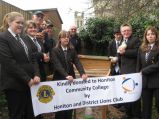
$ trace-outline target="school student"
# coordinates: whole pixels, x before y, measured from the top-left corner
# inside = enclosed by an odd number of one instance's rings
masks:
[[[158,32],[156,28],[152,26],[149,26],[145,31],[143,41],[141,46],[139,50],[137,64],[137,71],[142,73],[142,80],[143,84],[142,95],[142,118],[145,119],[151,119],[152,109],[153,101],[153,97],[155,97],[155,106],[157,107],[157,111],[159,115],[159,40]]]
[[[59,33],[59,35],[57,45],[52,51],[51,56],[51,61],[53,62],[54,68],[54,73],[53,80],[69,80],[71,83],[75,78],[74,65],[75,65],[80,74],[81,78],[85,80],[86,78],[87,80],[87,75],[86,75],[82,65],[81,64],[78,57],[76,52],[74,48],[71,44],[69,40],[69,33],[67,31],[63,30]],[[55,113],[55,119],[72,119],[72,114],[73,110],[63,110],[65,111],[60,111]],[[61,95],[60,93],[59,95]]]

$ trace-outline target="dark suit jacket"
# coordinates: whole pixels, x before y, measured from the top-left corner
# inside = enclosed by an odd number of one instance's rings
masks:
[[[121,74],[135,73],[136,71],[137,57],[138,49],[140,45],[140,40],[137,38],[131,36],[128,40],[127,43],[127,47],[125,53],[126,54],[120,55],[119,56],[120,68]]]
[[[79,54],[81,53],[81,40],[79,36],[78,35],[78,34],[73,35],[75,36],[70,36],[70,41],[74,47],[78,55]]]
[[[108,56],[117,56],[117,53],[116,42],[117,41],[113,40],[109,43],[108,50]]]
[[[0,57],[1,73],[0,88],[1,90],[10,89],[22,91],[28,89],[29,89],[28,83],[32,77],[33,78],[36,74],[37,76],[39,75],[37,66],[35,60],[34,61],[32,57],[31,59],[31,51],[29,47],[28,48],[29,54],[28,58],[21,44],[16,39],[9,31],[7,31],[5,32],[0,33]],[[28,44],[25,41],[26,45]]]
[[[64,53],[61,47],[56,47],[52,50],[51,57],[52,57],[51,60],[53,62],[54,68],[54,79],[57,80],[62,80],[66,79],[65,77],[69,75],[73,76],[75,79],[75,74],[73,64],[75,65],[80,74],[81,75],[85,73],[83,67],[80,62],[77,55],[75,50],[73,49],[68,49],[67,52],[67,56],[68,66],[69,71],[68,72],[67,67],[66,65]]]
[[[30,47],[32,51],[32,55],[31,53],[32,58],[38,59],[37,60],[39,68],[40,75],[41,79],[41,81],[45,81],[46,79],[46,75],[44,65],[45,63],[43,59],[43,54],[44,50],[43,43],[39,40],[37,40],[39,44],[41,47],[42,51],[40,52],[38,52],[37,46],[35,44],[32,40],[28,35],[25,35],[24,38],[25,41],[29,43],[28,44]]]
[[[159,48],[156,47],[158,46],[154,46],[151,51],[148,58],[148,60],[146,63],[145,56],[146,52],[141,52],[143,51],[139,50],[137,64],[137,72],[138,72],[142,71],[143,81],[143,88],[147,87],[152,88],[159,88]]]
[[[108,50],[108,56],[118,57],[116,56],[118,56],[117,51],[116,42],[117,41],[113,40],[109,43]],[[115,69],[115,65],[117,64],[113,63],[111,66],[111,75],[117,74],[114,72],[116,72]],[[123,41],[120,41],[120,46],[122,42]]]
[[[29,45],[32,51],[32,55],[31,53],[32,57],[35,57],[38,61],[39,63],[42,59],[43,61],[43,52],[42,54],[43,50],[43,47],[41,43],[38,41],[38,42],[42,48],[42,51],[42,52],[38,52],[37,46],[36,46],[34,42],[33,44],[33,42],[29,36],[28,35],[24,35],[24,39],[27,43],[28,42]]]

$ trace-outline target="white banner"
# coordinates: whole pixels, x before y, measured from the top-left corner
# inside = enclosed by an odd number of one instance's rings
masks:
[[[135,101],[139,99],[141,95],[142,85],[142,78],[140,73],[133,73],[135,74],[120,75],[116,76],[100,77],[93,77],[89,78],[85,81],[81,79],[76,79],[71,83],[67,80],[55,81],[41,82],[40,84],[31,87],[31,91],[33,107],[35,116],[36,116],[43,113],[55,112],[63,110],[66,110],[78,108],[90,106],[96,106],[112,104],[120,103],[131,102]]]

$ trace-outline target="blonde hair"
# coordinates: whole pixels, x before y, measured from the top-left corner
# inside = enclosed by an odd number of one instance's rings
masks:
[[[10,12],[8,15],[8,23],[9,23],[15,20],[17,16],[18,17],[23,17],[23,15],[21,13],[17,12]]]
[[[24,31],[26,33],[29,26],[29,25],[33,25],[36,29],[36,23],[32,20],[28,20],[27,22],[26,20]]]
[[[132,31],[132,26],[128,23],[123,23],[120,27],[120,31],[123,27],[128,26]]]
[[[9,13],[8,13],[4,15],[2,22],[2,26],[0,28],[1,31],[3,31],[7,30],[8,26],[9,28],[8,21],[8,17]]]
[[[15,20],[17,16],[18,17],[23,17],[23,15],[21,13],[17,12],[12,12],[5,14],[5,16],[3,18],[1,29],[4,31],[8,29],[9,27],[9,23]]]

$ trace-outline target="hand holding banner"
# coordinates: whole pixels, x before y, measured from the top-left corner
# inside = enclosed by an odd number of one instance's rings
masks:
[[[85,107],[92,106],[96,106],[121,103],[137,101],[139,99],[141,95],[142,85],[142,77],[140,73],[133,73],[135,74],[130,74],[114,76],[102,77],[92,77],[85,80],[80,79],[76,79],[71,83],[67,80],[53,81],[43,82],[35,86],[31,87],[32,100],[34,111],[35,116],[36,116],[42,113],[57,112],[57,111],[66,110]]]

